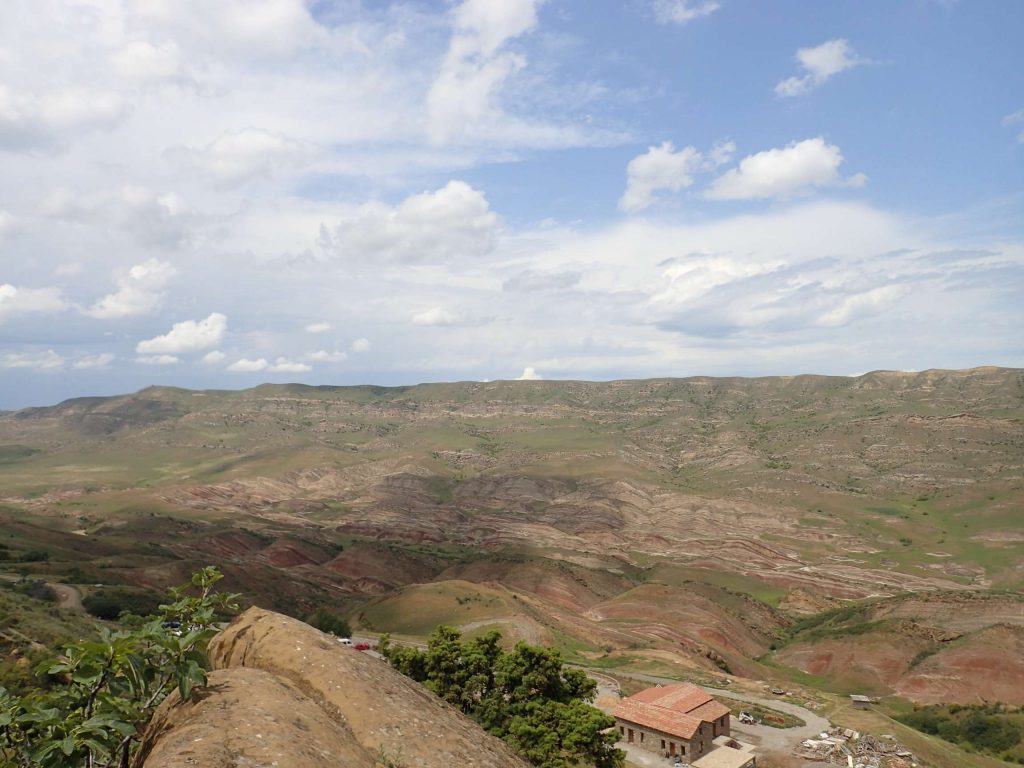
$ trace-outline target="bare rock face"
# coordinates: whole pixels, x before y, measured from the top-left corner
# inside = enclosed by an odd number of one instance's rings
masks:
[[[279,768],[373,768],[377,763],[360,745],[341,721],[333,717],[291,682],[261,670],[241,667],[211,672],[208,686],[195,693],[190,701],[183,703],[175,691],[159,708],[147,731],[146,740],[135,764],[137,768],[193,768],[197,766],[275,766]]]
[[[298,689],[350,734],[353,741],[369,759],[386,759],[409,768],[450,768],[454,766],[498,768],[527,768],[528,764],[501,741],[483,731],[475,723],[375,657],[341,646],[335,639],[297,620],[258,608],[250,608],[211,641],[209,652],[213,668],[235,672],[242,668],[265,671]]]

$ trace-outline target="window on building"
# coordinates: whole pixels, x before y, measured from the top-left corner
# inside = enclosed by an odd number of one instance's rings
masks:
[[[661,749],[664,750],[666,746],[666,741],[663,739],[661,739]]]

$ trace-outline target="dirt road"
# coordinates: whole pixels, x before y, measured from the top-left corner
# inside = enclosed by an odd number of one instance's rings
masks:
[[[81,613],[85,612],[82,602],[82,598],[81,594],[77,588],[71,585],[47,582],[47,586],[51,588],[56,594],[58,598],[58,607],[69,610]],[[5,573],[0,575],[0,579],[16,582],[21,580],[22,576],[14,574]]]

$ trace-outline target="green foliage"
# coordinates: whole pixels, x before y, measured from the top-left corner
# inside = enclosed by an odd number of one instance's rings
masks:
[[[58,599],[57,595],[53,589],[42,579],[23,579],[13,585],[13,589],[17,592],[31,598],[45,602],[55,603]]]
[[[1000,705],[971,706],[965,705],[933,705],[919,708],[896,718],[901,722],[927,734],[936,735],[949,742],[970,746],[979,751],[996,754],[1021,746],[1024,735],[1019,724],[1021,710],[1013,710]]]
[[[320,630],[334,635],[338,637],[348,637],[352,634],[348,621],[343,618],[336,615],[323,606],[319,607],[305,619],[306,623]]]
[[[0,687],[0,765],[13,768],[54,768],[127,766],[139,742],[140,731],[162,700],[176,688],[183,699],[189,699],[194,686],[206,683],[206,645],[215,632],[219,612],[234,609],[235,595],[213,592],[213,586],[223,577],[214,567],[207,567],[194,574],[189,585],[171,590],[172,603],[160,606],[161,614],[134,630],[113,631],[100,626],[98,640],[82,640],[67,647],[63,654],[45,660],[36,670],[58,681],[52,688],[17,696]]]
[[[501,738],[532,763],[543,768],[570,768],[581,763],[602,768],[622,768],[625,754],[614,747],[616,734],[605,731],[614,725],[614,720],[590,705],[596,692],[596,684],[580,670],[564,667],[560,651],[519,642],[512,651],[503,651],[500,644],[501,634],[495,631],[465,642],[457,630],[442,625],[431,634],[426,650],[392,645],[387,635],[380,640],[380,651],[393,666],[478,722],[488,731]]]
[[[102,588],[83,599],[83,606],[91,615],[104,620],[115,620],[123,613],[129,613],[141,616],[155,615],[160,609],[160,596],[153,592],[136,590],[125,588]]]

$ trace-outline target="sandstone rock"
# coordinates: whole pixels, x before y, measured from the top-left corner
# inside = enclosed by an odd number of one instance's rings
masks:
[[[444,768],[482,766],[489,768],[525,768],[529,766],[501,741],[483,731],[475,723],[377,658],[341,646],[335,639],[298,620],[257,608],[250,608],[214,639],[209,648],[211,662],[216,669],[253,668],[269,672],[293,684],[335,720],[350,730],[356,743],[369,755],[385,754],[406,768]]]
[[[262,670],[241,667],[211,672],[208,686],[199,690],[190,701],[183,703],[175,691],[159,708],[147,731],[145,742],[135,762],[136,768],[182,768],[200,766],[215,768],[231,766],[291,768],[374,768],[375,760],[356,740],[341,720],[330,715],[292,683]]]

